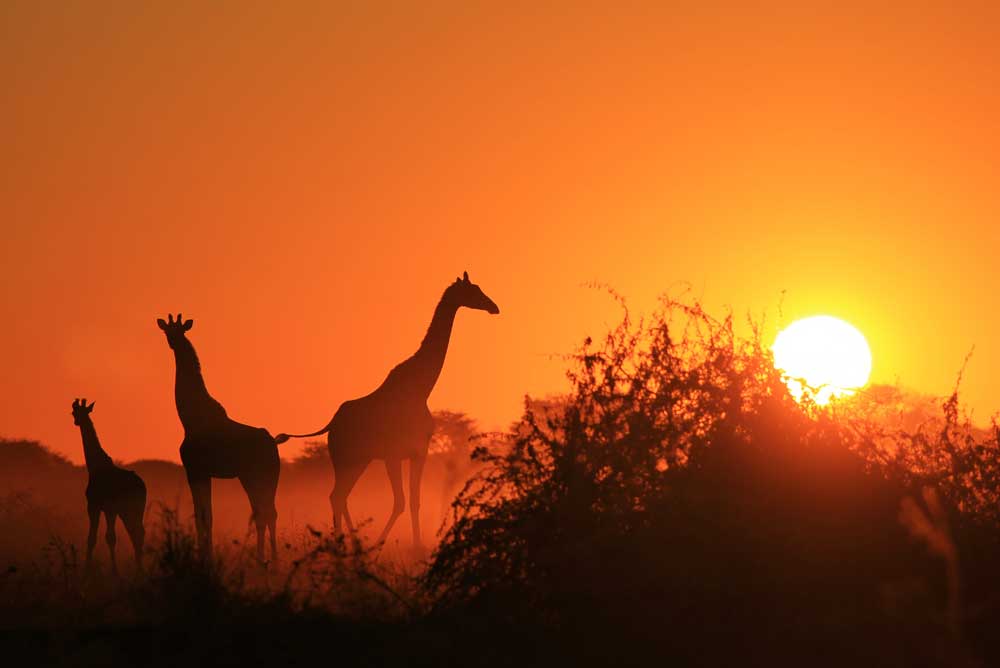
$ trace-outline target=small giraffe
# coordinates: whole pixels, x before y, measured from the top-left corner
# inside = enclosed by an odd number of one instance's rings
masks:
[[[179,451],[193,497],[199,549],[204,557],[210,557],[212,552],[211,478],[238,478],[247,494],[251,505],[251,519],[257,525],[257,558],[263,563],[265,534],[269,530],[272,560],[277,559],[275,498],[280,469],[280,462],[275,440],[266,429],[245,425],[230,419],[222,405],[209,394],[202,375],[201,366],[194,348],[185,335],[193,326],[193,320],[184,321],[179,313],[175,321],[172,315],[157,321],[175,355],[175,404],[185,434]]]
[[[340,531],[342,518],[351,532],[354,528],[347,506],[347,497],[372,459],[384,459],[394,498],[392,513],[377,542],[382,544],[405,507],[402,478],[402,460],[410,459],[410,506],[414,548],[422,550],[419,518],[421,477],[435,423],[426,403],[441,373],[457,311],[463,307],[499,314],[499,308],[478,286],[470,281],[467,272],[446,289],[436,308],[429,328],[417,352],[391,370],[381,385],[369,395],[342,404],[326,427],[311,434],[279,434],[275,439],[279,444],[290,438],[312,437],[328,432],[328,448],[335,473],[335,483],[330,499],[335,530]]]
[[[143,523],[147,491],[143,480],[134,472],[116,466],[109,455],[102,449],[90,415],[94,407],[94,401],[88,406],[85,399],[76,399],[71,406],[74,423],[80,428],[88,476],[86,493],[89,527],[86,558],[86,564],[90,566],[99,528],[100,514],[104,513],[106,525],[106,539],[110,554],[112,573],[117,574],[115,550],[117,540],[115,530],[116,519],[120,517],[132,542],[138,569],[142,570],[142,555],[145,533]]]

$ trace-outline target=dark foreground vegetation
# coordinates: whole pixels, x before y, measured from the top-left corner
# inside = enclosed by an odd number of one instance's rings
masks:
[[[416,562],[391,545],[381,553],[302,525],[286,533],[285,560],[262,569],[238,540],[208,566],[196,560],[188,525],[168,510],[152,510],[147,573],[111,580],[104,571],[84,572],[75,544],[48,537],[45,551],[1,576],[3,642],[13,650],[35,652],[37,665],[107,664],[116,659],[146,665],[300,665],[313,662],[424,665],[563,665],[570,662],[617,665],[1000,665],[1000,516],[1000,444],[996,428],[978,430],[963,416],[957,394],[935,405],[882,386],[828,408],[793,401],[758,336],[737,337],[731,319],[714,320],[694,304],[665,302],[662,311],[645,321],[625,321],[600,341],[588,341],[570,362],[571,394],[556,401],[528,401],[524,417],[505,435],[476,450],[479,469],[454,500],[451,519],[432,556]],[[19,496],[8,496],[0,513],[4,555],[21,532],[41,531],[39,522],[18,519]]]

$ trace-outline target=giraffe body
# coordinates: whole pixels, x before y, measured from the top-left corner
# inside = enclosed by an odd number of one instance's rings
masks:
[[[328,445],[332,463],[348,464],[396,458],[406,460],[425,455],[434,427],[433,417],[425,402],[405,402],[380,389],[364,397],[345,402],[337,411],[331,423],[328,435]]]
[[[133,545],[137,567],[141,570],[145,534],[143,522],[147,492],[144,481],[135,472],[116,466],[101,446],[90,415],[95,404],[86,405],[86,400],[76,400],[73,404],[74,421],[81,431],[88,474],[88,483],[85,493],[89,523],[86,563],[90,565],[96,544],[101,514],[105,516],[106,530],[106,541],[109,548],[112,572],[117,573],[115,549],[117,541],[116,522],[120,518]]]
[[[176,365],[175,398],[178,415],[185,433],[180,449],[180,454],[192,493],[199,546],[204,556],[211,555],[212,548],[211,479],[216,478],[239,479],[250,501],[252,521],[257,525],[257,557],[263,562],[265,537],[269,532],[272,560],[277,558],[275,498],[280,470],[280,461],[275,440],[266,429],[245,425],[229,418],[224,408],[208,393],[201,371],[201,367],[193,346],[185,334],[194,324],[191,320],[184,322],[179,313],[176,322],[171,315],[167,321],[157,320],[174,352]]]

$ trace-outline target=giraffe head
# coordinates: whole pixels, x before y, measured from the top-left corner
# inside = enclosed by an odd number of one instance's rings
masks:
[[[462,278],[457,279],[448,289],[449,295],[459,307],[465,307],[485,311],[491,314],[499,314],[500,310],[496,303],[485,294],[480,287],[469,280],[468,273],[464,272]]]
[[[177,344],[185,339],[185,333],[193,327],[193,320],[184,321],[181,314],[177,313],[176,321],[172,315],[168,315],[168,320],[158,319],[157,323],[160,329],[164,331],[169,345],[172,349],[176,348]]]
[[[72,414],[74,418],[74,424],[79,426],[90,419],[89,415],[93,410],[95,402],[91,402],[88,407],[86,399],[75,399],[72,405]]]

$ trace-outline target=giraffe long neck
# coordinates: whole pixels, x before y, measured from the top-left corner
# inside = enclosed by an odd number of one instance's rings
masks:
[[[175,377],[175,401],[179,417],[186,430],[196,429],[215,418],[226,417],[225,409],[209,394],[204,381],[199,360],[192,344],[185,337],[174,348],[176,372]]]
[[[111,458],[103,449],[100,444],[93,422],[89,418],[82,420],[79,426],[81,433],[84,451],[85,461],[88,471],[92,474],[103,469],[113,466],[113,462]]]
[[[446,294],[439,302],[435,309],[429,328],[419,348],[410,361],[412,367],[410,376],[410,387],[414,396],[418,396],[426,401],[434,387],[441,373],[449,344],[454,322],[458,307],[448,299]]]

